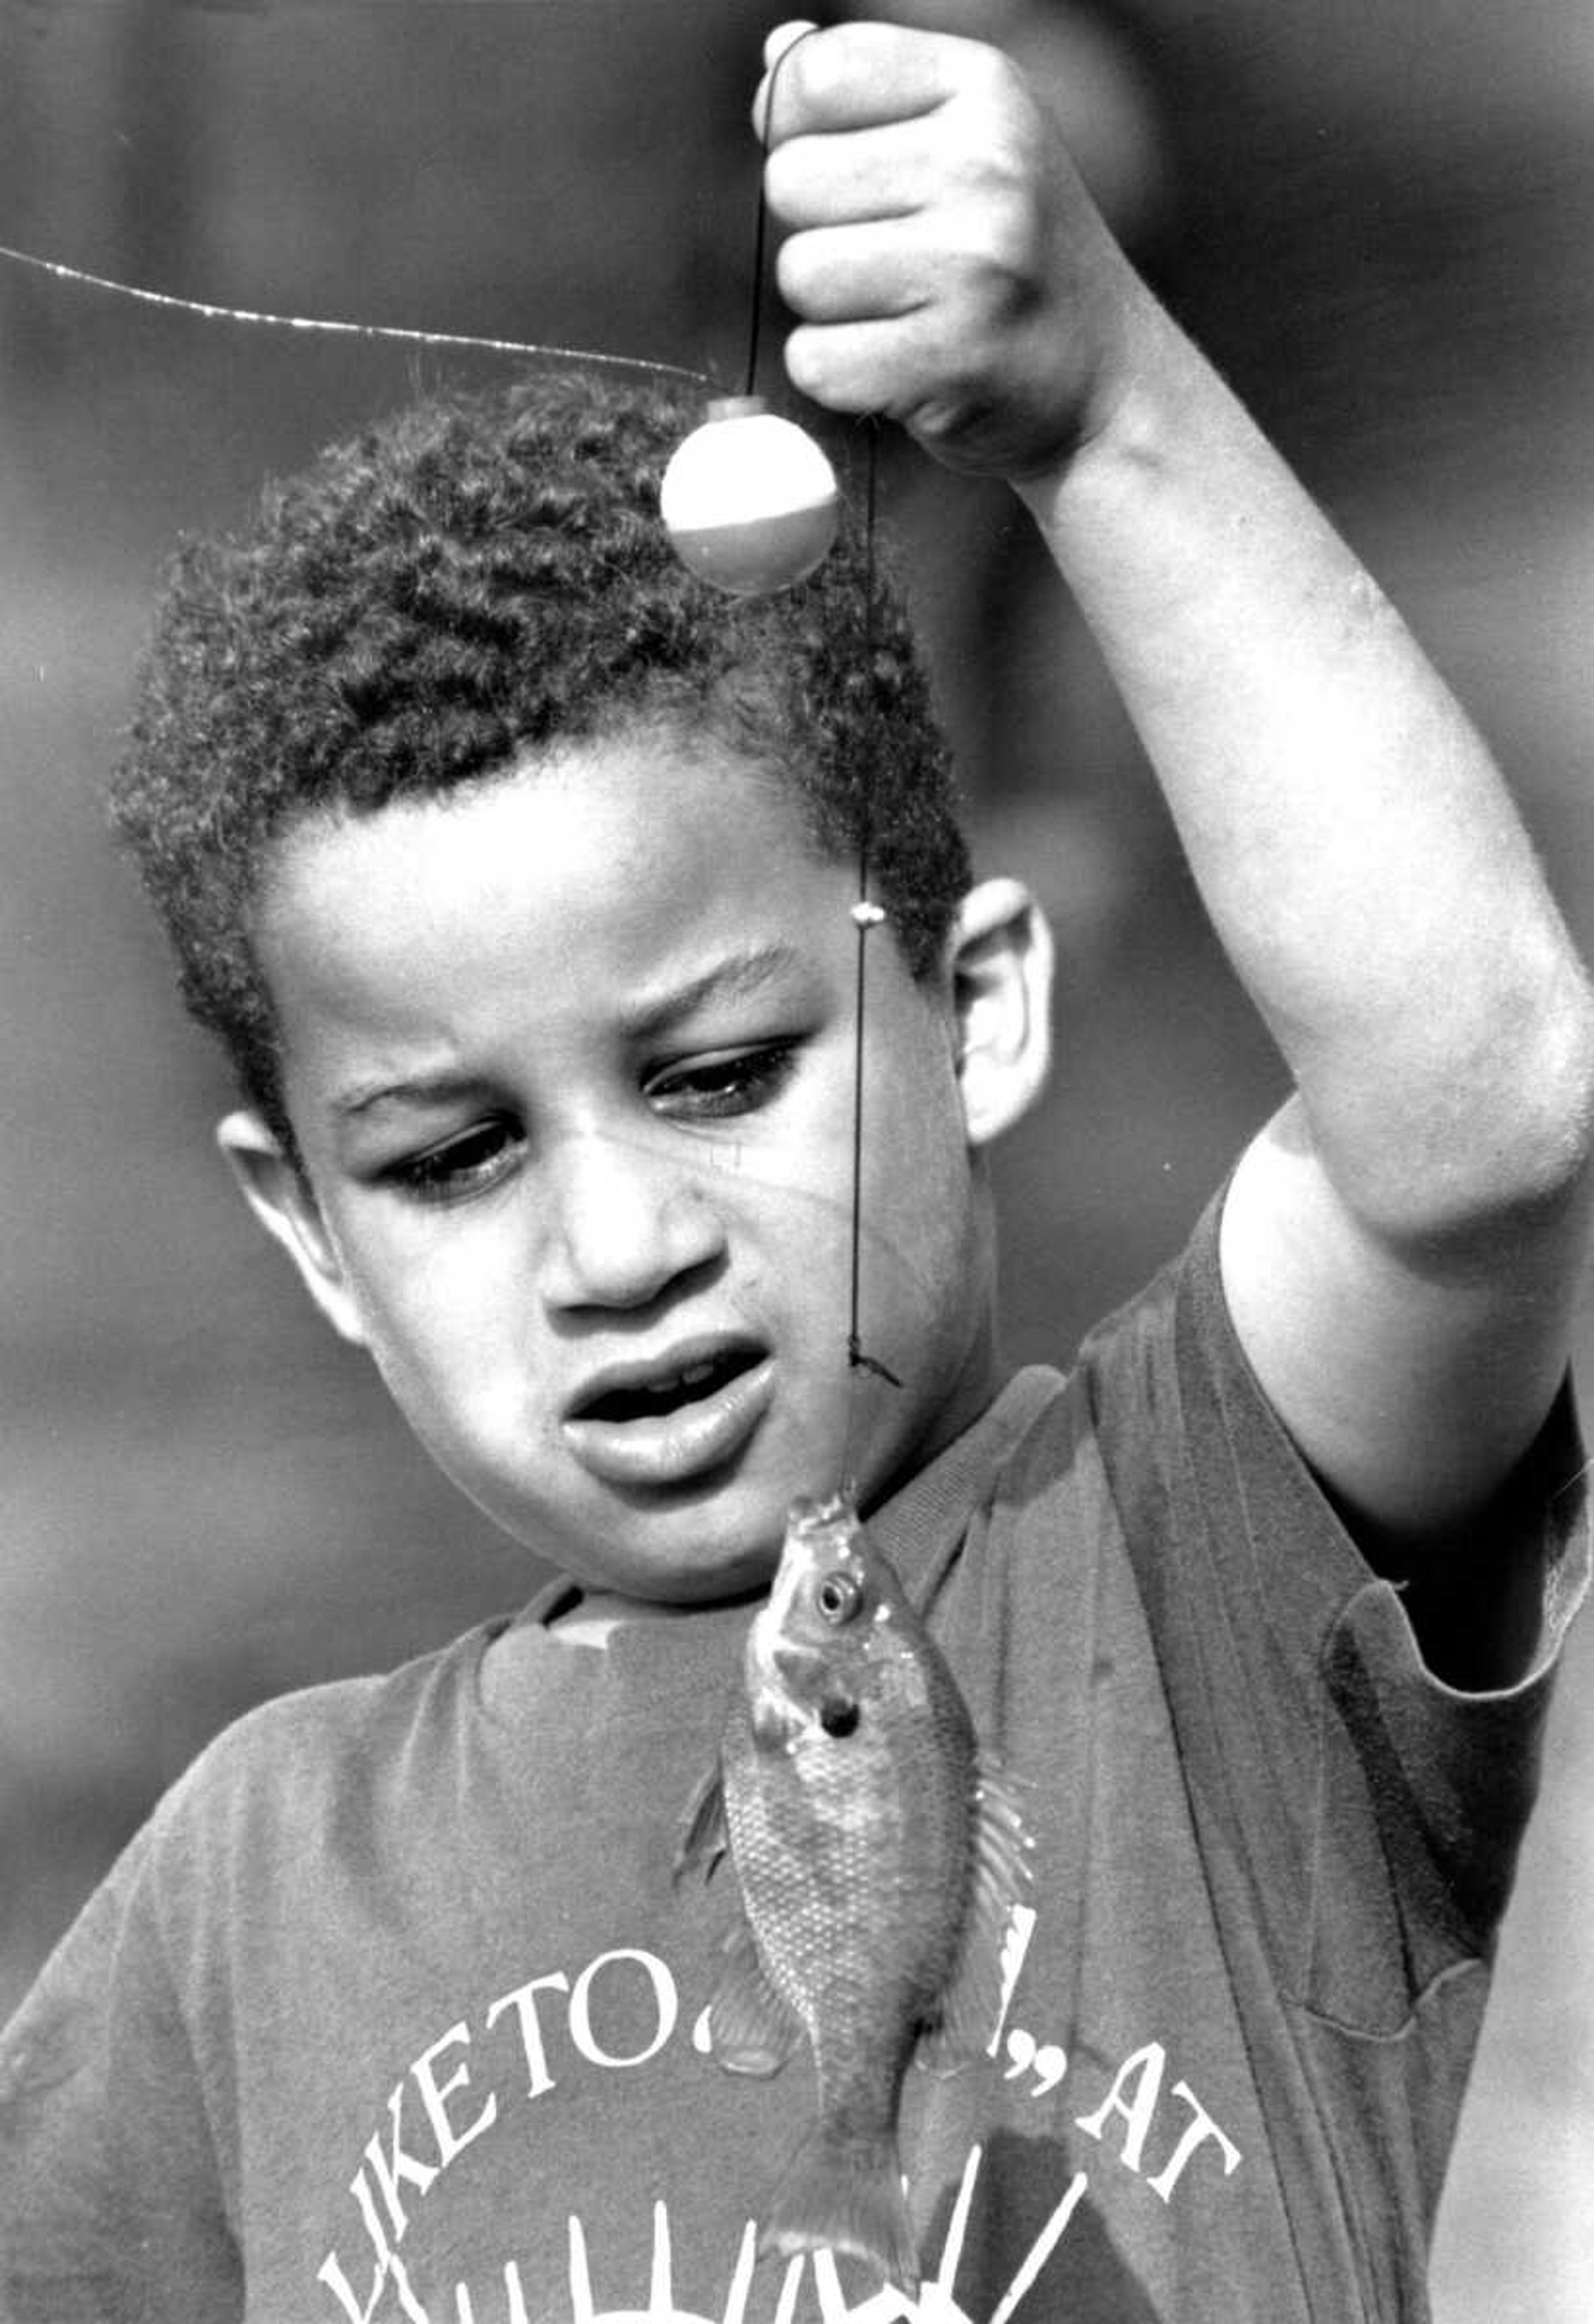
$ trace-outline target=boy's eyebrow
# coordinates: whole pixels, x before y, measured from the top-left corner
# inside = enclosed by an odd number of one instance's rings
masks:
[[[781,941],[734,950],[712,962],[702,973],[667,991],[655,1001],[640,1005],[625,1018],[627,1030],[635,1038],[663,1032],[687,1017],[705,1003],[714,1000],[752,997],[779,977],[802,967],[802,957],[797,948]]]
[[[638,1007],[622,1019],[629,1038],[644,1039],[663,1034],[709,1001],[752,997],[774,981],[802,967],[802,956],[796,947],[780,942],[733,951],[713,962],[705,970]],[[439,1071],[373,1083],[357,1084],[331,1099],[331,1111],[340,1118],[355,1118],[383,1102],[434,1104],[480,1093],[483,1076],[473,1071],[443,1066]]]
[[[454,1098],[475,1095],[483,1085],[480,1075],[449,1068],[388,1082],[358,1084],[331,1098],[330,1111],[341,1119],[356,1117],[382,1102],[439,1104]]]

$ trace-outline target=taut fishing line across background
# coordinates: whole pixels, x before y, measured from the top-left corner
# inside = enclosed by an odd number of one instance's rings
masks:
[[[522,355],[584,366],[611,367],[677,378],[705,388],[713,383],[703,372],[656,360],[549,344],[325,318],[281,314],[195,300],[119,281],[37,254],[0,244],[0,259],[73,284],[136,302],[206,319],[296,332],[336,336],[360,340]]]

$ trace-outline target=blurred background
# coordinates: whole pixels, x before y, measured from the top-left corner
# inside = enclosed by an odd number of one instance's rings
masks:
[[[234,326],[134,305],[0,261],[0,2016],[153,1799],[226,1719],[286,1686],[393,1662],[521,1599],[537,1576],[428,1471],[358,1359],[330,1338],[235,1200],[209,1140],[228,1085],[170,996],[166,960],[99,810],[159,560],[180,531],[226,524],[272,471],[431,380],[490,374],[496,359]],[[1030,63],[1118,230],[1395,595],[1511,770],[1567,912],[1594,953],[1594,14],[1584,0],[1506,10],[1474,0],[934,0],[873,11],[998,38]],[[582,346],[691,365],[738,385],[747,330],[757,166],[745,116],[773,6],[738,0],[0,0],[0,244],[181,297],[240,307]],[[893,451],[883,467],[884,521],[905,550],[988,869],[1037,866],[1062,937],[1059,1068],[1049,1105],[1003,1155],[1011,1352],[1065,1361],[1082,1330],[1169,1254],[1281,1084],[1277,1065],[1207,937],[1145,770],[1086,640],[1000,492],[955,483]],[[1560,1690],[1543,1806],[1530,1841],[1443,2218],[1434,2279],[1439,2324],[1586,2324],[1594,2295],[1594,1636],[1586,1622]]]

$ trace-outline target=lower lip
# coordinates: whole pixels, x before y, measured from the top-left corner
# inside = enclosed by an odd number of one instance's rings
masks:
[[[774,1366],[768,1357],[706,1397],[684,1405],[672,1413],[622,1421],[568,1420],[563,1425],[565,1438],[581,1466],[602,1482],[630,1488],[677,1486],[720,1468],[740,1451],[767,1412],[773,1391]]]

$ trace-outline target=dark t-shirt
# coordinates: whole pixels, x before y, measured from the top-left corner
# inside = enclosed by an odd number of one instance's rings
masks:
[[[1576,1428],[1564,1399],[1525,1470],[1501,1553],[1543,1565],[1545,1619],[1535,1675],[1506,1693],[1462,1697],[1424,1672],[1396,1591],[1371,1577],[1267,1406],[1235,1342],[1219,1289],[1214,1210],[1181,1262],[1087,1343],[1070,1379],[1030,1370],[873,1521],[956,1670],[983,1739],[1026,1790],[1035,1883],[1007,1933],[1002,2020],[990,2058],[953,2077],[909,2076],[902,2154],[926,2280],[917,2305],[818,2258],[757,2261],[750,2221],[814,2105],[806,2056],[768,2082],[721,2073],[700,2031],[735,1902],[733,1879],[672,1881],[681,1812],[709,1759],[749,1614],[722,1608],[572,1644],[552,1623],[561,1593],[387,1677],[321,1688],[272,1703],[223,1735],[162,1804],[64,1942],[0,2046],[0,2318],[191,2324],[1341,2324],[1423,2318],[1425,2244],[1487,1987],[1487,1963],[1532,1793],[1550,1664],[1585,1572]]]

